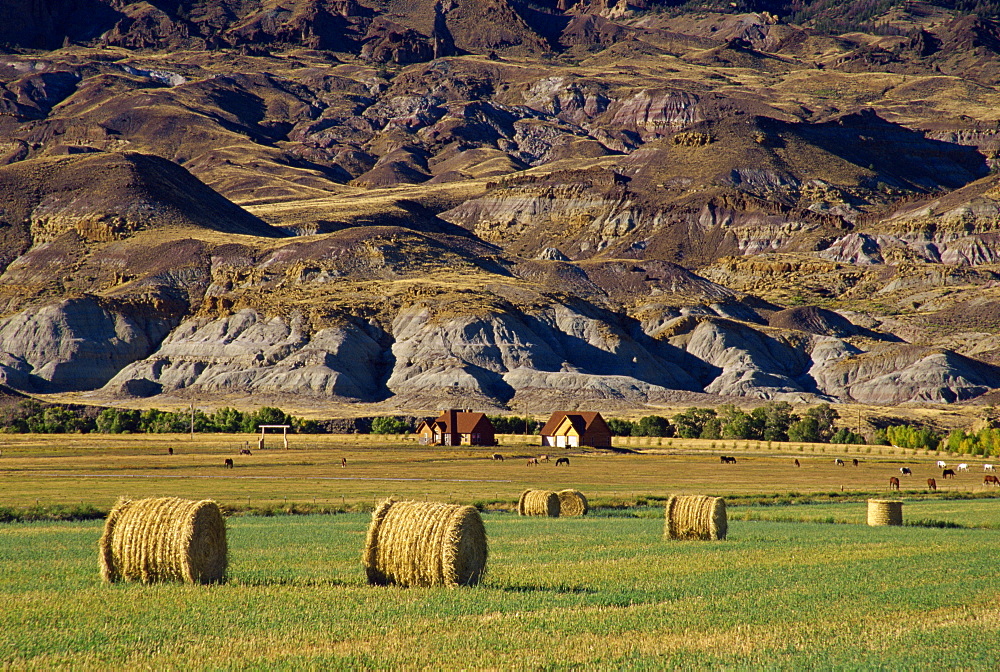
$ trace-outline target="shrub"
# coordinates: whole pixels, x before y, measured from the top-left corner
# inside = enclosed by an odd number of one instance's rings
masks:
[[[633,435],[637,436],[658,437],[668,437],[673,435],[673,428],[665,417],[654,415],[642,417],[634,427]]]
[[[403,434],[411,431],[409,423],[400,418],[388,416],[373,418],[371,429],[371,434]]]
[[[617,418],[611,418],[606,421],[609,429],[609,430],[613,436],[632,436],[637,431],[636,424],[630,421]]]

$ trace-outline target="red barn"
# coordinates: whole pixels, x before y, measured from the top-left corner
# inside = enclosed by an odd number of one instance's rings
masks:
[[[426,445],[443,445],[452,446],[467,445],[490,446],[496,445],[495,430],[490,420],[482,413],[451,409],[447,411],[442,411],[441,415],[434,420],[421,422],[416,431],[419,437],[419,443]]]

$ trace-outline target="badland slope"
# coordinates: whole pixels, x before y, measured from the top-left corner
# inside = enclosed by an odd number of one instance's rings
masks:
[[[0,384],[28,393],[77,393],[94,402],[329,405],[419,411],[445,405],[534,412],[554,408],[638,409],[680,403],[774,399],[892,404],[974,400],[1000,387],[1000,184],[1000,27],[988,4],[971,13],[925,2],[791,6],[775,3],[671,7],[652,0],[518,2],[514,0],[256,0],[57,3],[17,0],[0,7]]]

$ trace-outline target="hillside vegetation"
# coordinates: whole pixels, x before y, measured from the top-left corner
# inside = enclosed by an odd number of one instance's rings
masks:
[[[989,402],[1000,384],[1000,187],[995,172],[1000,160],[1000,26],[990,3],[737,3],[669,5],[651,0],[578,2],[333,0],[48,3],[20,0],[0,11],[0,384],[27,394],[72,395],[74,402],[155,406],[338,408],[338,414],[416,413],[446,406],[526,413],[578,408],[625,412],[687,405],[838,402],[876,405]]]

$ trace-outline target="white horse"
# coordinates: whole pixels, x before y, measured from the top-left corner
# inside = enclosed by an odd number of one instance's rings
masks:
[[[984,472],[987,471],[995,471],[994,465],[992,464],[984,464],[983,467]]]
[[[940,460],[938,460],[936,464],[938,468],[944,468],[947,466],[945,462]]]
[[[957,470],[967,472],[968,470],[968,464],[966,463],[961,463],[957,465]]]

